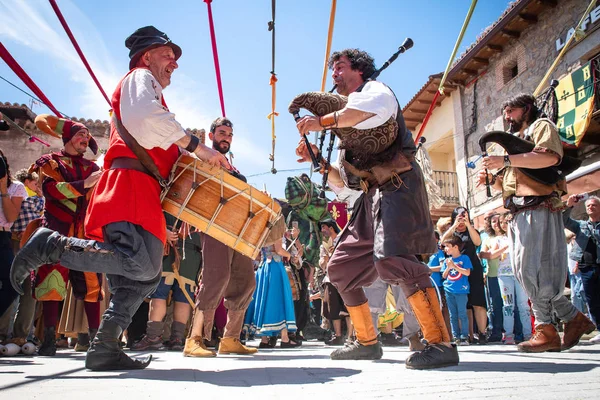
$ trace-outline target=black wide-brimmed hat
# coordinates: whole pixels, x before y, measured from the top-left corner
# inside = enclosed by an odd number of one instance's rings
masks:
[[[125,40],[125,45],[130,51],[129,55],[130,59],[129,68],[133,69],[140,57],[147,51],[155,47],[170,46],[174,52],[176,61],[180,58],[182,51],[180,47],[172,42],[167,35],[153,26],[147,26],[138,29]]]

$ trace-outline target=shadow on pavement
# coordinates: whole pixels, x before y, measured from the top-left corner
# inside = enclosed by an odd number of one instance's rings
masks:
[[[462,361],[459,365],[454,367],[448,367],[443,371],[463,371],[486,372],[514,372],[537,373],[575,373],[588,372],[600,366],[600,363],[584,363],[570,364],[562,362],[532,362],[528,363],[520,362],[506,362]]]

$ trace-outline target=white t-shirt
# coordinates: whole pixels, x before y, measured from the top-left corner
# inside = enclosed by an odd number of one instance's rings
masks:
[[[347,108],[377,114],[361,122],[353,127],[357,129],[371,129],[381,125],[388,121],[392,117],[396,117],[398,110],[398,103],[392,91],[387,86],[380,82],[376,81],[369,81],[363,88],[361,92],[353,92],[348,97]]]
[[[513,269],[512,269],[509,250],[507,249],[498,259],[498,276],[510,276],[514,275]],[[506,236],[496,236],[494,238],[499,248],[506,246],[510,246],[510,242]]]
[[[175,114],[167,110],[162,104],[162,88],[158,81],[148,69],[138,68],[122,80],[121,89],[121,99],[120,108],[122,123],[141,146],[147,149],[158,147],[166,150],[178,140],[185,136],[185,132],[182,126],[175,118]]]
[[[24,199],[28,196],[24,184],[18,181],[12,181],[11,185],[8,187],[7,192],[10,198],[15,197],[20,197]],[[14,222],[8,222],[4,214],[3,205],[1,200],[0,203],[0,227],[7,228],[5,229],[10,229],[13,223]]]

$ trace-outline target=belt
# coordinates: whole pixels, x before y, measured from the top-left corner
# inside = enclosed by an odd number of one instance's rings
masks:
[[[149,172],[147,168],[145,168],[137,158],[121,157],[113,159],[111,164],[110,169],[126,169],[138,171],[146,174],[154,178],[154,176]]]

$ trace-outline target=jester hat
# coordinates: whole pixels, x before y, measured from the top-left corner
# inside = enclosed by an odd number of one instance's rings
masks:
[[[57,138],[61,138],[65,145],[70,141],[79,130],[84,129],[89,132],[89,129],[81,123],[70,120],[56,117],[56,116],[48,114],[40,114],[35,119],[35,123],[38,129],[45,133]],[[94,138],[90,137],[88,144],[89,148],[96,155],[98,150],[98,145]]]

